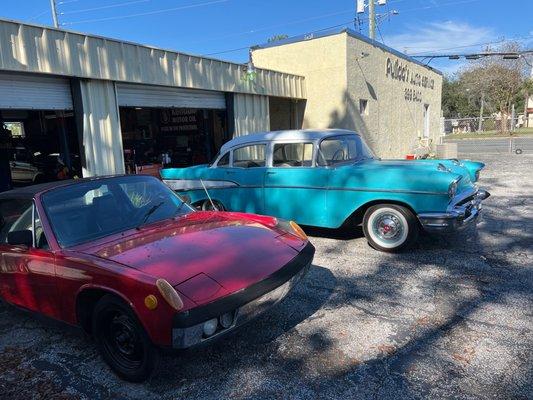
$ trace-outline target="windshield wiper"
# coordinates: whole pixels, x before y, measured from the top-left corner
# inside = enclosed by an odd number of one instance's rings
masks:
[[[151,207],[145,214],[142,221],[137,227],[137,229],[138,229],[147,222],[148,218],[162,205],[165,203],[162,200],[161,202]]]

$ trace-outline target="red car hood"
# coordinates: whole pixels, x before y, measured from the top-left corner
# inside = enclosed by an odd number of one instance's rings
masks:
[[[219,296],[231,293],[246,287],[269,276],[286,264],[297,255],[298,251],[286,244],[280,233],[253,220],[224,213],[202,213],[198,212],[176,220],[169,220],[148,226],[127,236],[109,242],[77,250],[84,253],[90,254],[135,268],[156,278],[164,278],[189,298],[197,303],[202,303]]]

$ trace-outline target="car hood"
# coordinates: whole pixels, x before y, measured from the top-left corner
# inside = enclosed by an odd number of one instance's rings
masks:
[[[266,278],[281,268],[298,254],[298,246],[303,247],[305,243],[301,241],[295,245],[295,237],[291,236],[290,240],[286,239],[284,233],[271,228],[255,220],[236,216],[232,213],[212,212],[195,212],[176,220],[169,220],[148,226],[117,240],[77,251],[89,254],[134,268],[156,278],[163,278],[192,300],[199,304],[220,296],[234,292]]]
[[[378,191],[383,190],[387,191],[394,190],[410,192],[433,192],[446,193],[451,182],[460,178],[460,187],[467,187],[472,185],[468,172],[461,167],[444,165],[439,167],[439,163],[433,163],[417,161],[391,160],[369,160],[349,165],[338,167],[339,174],[334,174],[340,182],[333,182],[333,185],[339,185],[345,187],[364,188]]]

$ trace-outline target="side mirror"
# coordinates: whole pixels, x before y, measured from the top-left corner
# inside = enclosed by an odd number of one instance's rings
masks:
[[[28,247],[33,247],[33,234],[31,230],[20,230],[16,231],[9,232],[7,236],[7,240],[8,244],[13,245],[24,245]]]

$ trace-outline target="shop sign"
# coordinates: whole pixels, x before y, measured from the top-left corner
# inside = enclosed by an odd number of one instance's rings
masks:
[[[386,65],[386,75],[387,77],[400,82],[404,82],[410,85],[404,89],[404,97],[406,101],[422,102],[422,92],[419,88],[434,90],[434,79],[422,74],[418,72],[413,72],[409,67],[408,62],[403,62],[398,59],[392,60],[391,58],[387,58]]]

